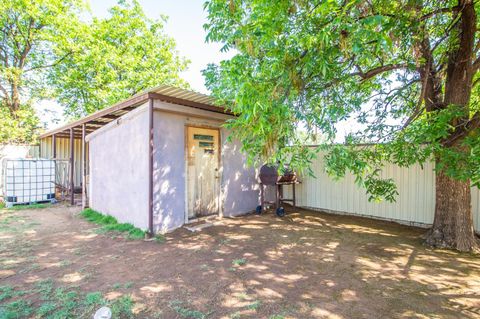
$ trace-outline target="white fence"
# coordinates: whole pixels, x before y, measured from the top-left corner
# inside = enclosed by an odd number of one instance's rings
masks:
[[[379,203],[369,202],[364,189],[357,186],[353,175],[349,174],[336,182],[325,173],[323,159],[321,152],[311,165],[316,178],[308,176],[300,177],[301,183],[296,187],[297,202],[298,206],[363,216],[396,221],[408,224],[423,226],[431,225],[433,221],[435,205],[435,178],[433,170],[433,163],[426,163],[423,168],[418,165],[407,168],[402,168],[389,163],[384,169],[382,177],[393,178],[396,183],[399,194],[394,203],[383,201]],[[480,232],[480,190],[472,187],[472,207],[475,229]],[[291,196],[290,187],[286,187],[285,196]]]
[[[40,157],[40,151],[39,146],[25,145],[2,144],[0,144],[0,159],[4,157],[15,158],[36,158]]]

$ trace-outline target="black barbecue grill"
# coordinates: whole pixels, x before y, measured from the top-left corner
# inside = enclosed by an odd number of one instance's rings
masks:
[[[266,209],[267,205],[275,205],[275,212],[277,216],[281,217],[285,216],[285,209],[281,206],[285,202],[291,202],[294,209],[296,207],[295,186],[298,183],[296,173],[288,169],[285,169],[283,175],[278,175],[278,166],[268,165],[263,165],[260,169],[259,175],[261,200],[260,205],[256,207],[256,211],[259,215]],[[266,201],[264,193],[267,186],[275,187],[275,201]],[[292,186],[292,199],[283,198],[283,186],[290,185]]]

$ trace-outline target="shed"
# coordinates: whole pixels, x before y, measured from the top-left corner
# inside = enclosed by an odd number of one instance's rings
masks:
[[[128,222],[153,233],[169,231],[205,216],[234,216],[253,211],[257,205],[259,193],[254,169],[247,166],[246,159],[238,142],[228,140],[229,131],[222,125],[234,116],[225,109],[214,104],[212,98],[202,94],[169,86],[160,86],[137,95],[127,100],[40,136],[42,157],[57,157],[59,145],[67,145],[69,149],[65,154],[71,161],[71,188],[82,188],[84,205],[105,214],[112,215],[122,222]],[[57,139],[66,139],[69,143],[59,144]],[[71,202],[75,199],[72,192]]]

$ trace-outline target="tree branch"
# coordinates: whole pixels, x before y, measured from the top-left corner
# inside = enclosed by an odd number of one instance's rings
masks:
[[[426,14],[419,18],[420,21],[423,21],[428,19],[438,14],[443,13],[448,13],[456,11],[460,9],[462,7],[458,6],[453,6],[455,7],[442,8],[435,10]]]
[[[405,63],[401,63],[403,64],[392,64],[380,66],[367,71],[368,72],[363,72],[359,66],[357,65],[358,72],[355,72],[348,75],[352,76],[358,76],[362,78],[362,80],[366,80],[375,76],[382,73],[398,69],[403,69],[409,66]]]
[[[24,70],[25,74],[27,72],[33,71],[31,70],[36,70],[45,68],[49,68],[57,65],[65,59],[74,52],[70,51],[60,58],[54,62],[50,64],[46,65],[42,65],[34,67]]]
[[[25,41],[25,45],[18,62],[18,67],[22,69],[25,65],[28,53],[29,53],[32,47],[31,42],[32,33],[31,32],[34,24],[34,20],[30,19],[29,25],[27,31],[27,35],[24,35],[19,28],[19,32],[20,32]]]
[[[453,146],[458,140],[466,136],[471,132],[476,129],[480,128],[480,112],[476,112],[470,119],[461,124],[455,129],[454,133],[449,136],[448,139],[443,142],[443,146],[449,147]]]
[[[472,84],[472,90],[480,81],[480,77],[476,79]]]

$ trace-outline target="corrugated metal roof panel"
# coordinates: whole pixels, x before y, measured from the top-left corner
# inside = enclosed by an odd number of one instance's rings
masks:
[[[170,97],[180,98],[206,104],[215,105],[214,99],[207,95],[193,91],[166,85],[161,86],[157,87],[148,91],[151,92],[167,95],[172,96]]]
[[[88,124],[90,121],[110,123],[110,120],[105,121],[102,117],[106,117],[109,115],[114,115],[119,116],[127,113],[132,109],[126,110],[125,108],[139,105],[150,94],[156,93],[172,99],[170,103],[177,103],[193,107],[201,108],[215,112],[225,112],[222,106],[216,105],[214,99],[207,95],[193,91],[168,85],[162,85],[157,87],[141,92],[124,101],[118,103],[89,115],[81,119],[68,124],[56,129],[51,130],[45,133],[40,135],[40,138],[44,138],[56,133],[65,132],[72,128],[76,127],[83,124]],[[194,103],[205,104],[203,105],[195,105]],[[183,100],[183,101],[176,100],[178,99]]]

